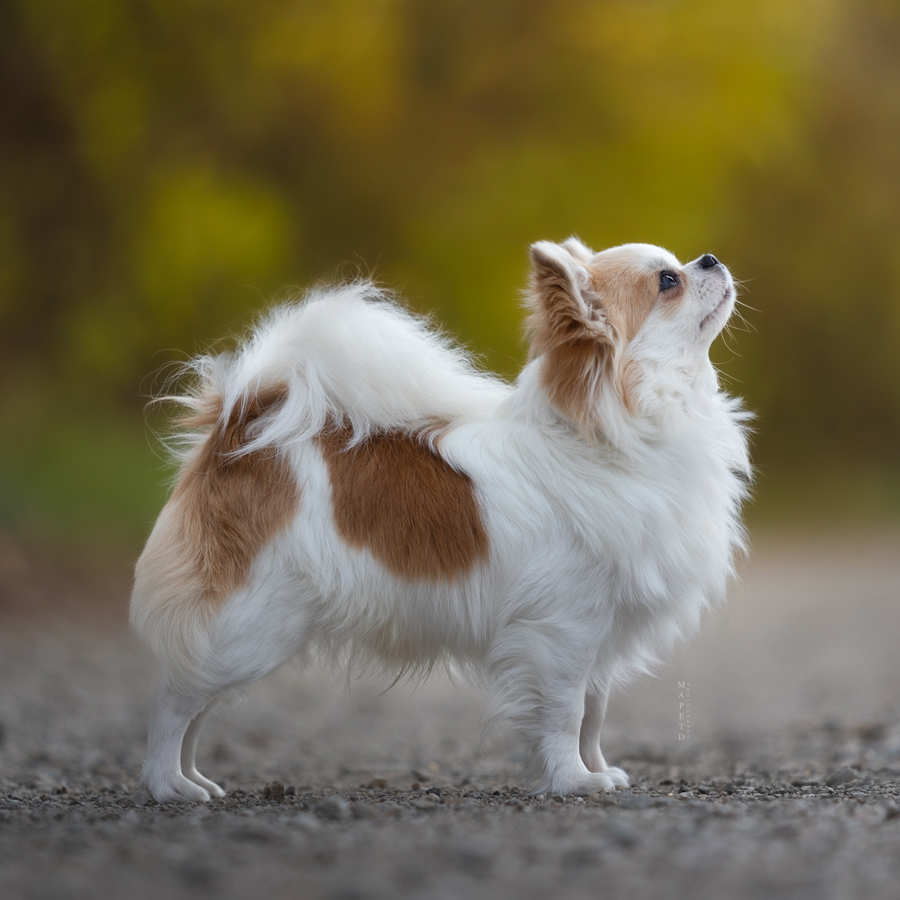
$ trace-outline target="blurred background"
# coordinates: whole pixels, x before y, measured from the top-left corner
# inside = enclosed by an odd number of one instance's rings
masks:
[[[743,280],[746,322],[713,348],[726,382],[758,414],[755,453],[760,477],[752,523],[890,522],[900,517],[900,10],[895,0],[552,0],[255,0],[8,0],[0,6],[0,379],[0,528],[17,543],[135,555],[163,501],[169,472],[144,407],[166,367],[242,331],[258,312],[293,288],[371,273],[484,357],[485,365],[511,378],[524,360],[518,292],[525,282],[528,243],[576,234],[596,249],[632,240],[663,244],[685,261],[713,251]]]

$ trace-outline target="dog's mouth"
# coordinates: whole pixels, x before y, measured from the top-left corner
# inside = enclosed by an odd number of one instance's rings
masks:
[[[726,289],[722,299],[712,311],[703,318],[700,325],[701,329],[705,328],[709,323],[716,319],[721,312],[732,300],[734,296],[734,289],[730,284]]]

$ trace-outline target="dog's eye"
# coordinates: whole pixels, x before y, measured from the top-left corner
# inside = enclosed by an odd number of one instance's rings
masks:
[[[666,291],[678,286],[679,282],[678,274],[670,270],[665,270],[660,273],[659,278],[660,291]]]

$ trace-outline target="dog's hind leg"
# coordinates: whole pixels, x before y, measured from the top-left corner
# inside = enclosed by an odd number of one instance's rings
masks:
[[[169,685],[164,676],[157,687],[150,724],[148,742],[148,752],[140,783],[157,802],[207,802],[211,796],[206,788],[187,778],[182,772],[182,748],[192,721],[201,716],[210,703],[210,697],[198,697],[179,692]]]
[[[307,638],[308,603],[315,597],[313,591],[298,578],[270,565],[265,579],[260,578],[226,601],[216,619],[209,623],[202,641],[188,654],[181,654],[182,669],[180,682],[163,677],[157,690],[149,729],[148,752],[141,783],[157,801],[203,802],[224,795],[220,788],[199,774],[194,763],[198,736],[206,715],[216,699],[226,690],[244,687],[262,678],[287,661],[301,649]]]
[[[184,737],[181,750],[181,768],[182,774],[195,784],[206,790],[214,798],[220,798],[225,796],[225,792],[221,787],[200,774],[196,767],[196,750],[200,732],[205,721],[216,702],[214,699],[198,714],[192,719]]]
[[[584,697],[584,712],[580,734],[580,751],[581,757],[589,771],[604,774],[611,778],[617,787],[625,788],[630,784],[626,772],[618,767],[611,767],[606,763],[600,745],[600,735],[606,711],[609,691],[608,687],[602,687],[589,684]]]

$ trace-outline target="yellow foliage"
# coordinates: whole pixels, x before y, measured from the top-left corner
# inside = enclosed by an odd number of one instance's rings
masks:
[[[187,325],[201,326],[197,310],[214,321],[240,315],[241,309],[232,305],[235,286],[259,286],[271,280],[272,273],[284,270],[290,232],[298,227],[274,191],[241,177],[225,178],[207,168],[195,167],[161,173],[152,179],[145,209],[140,216],[133,244],[132,268],[136,286],[156,327],[169,334],[184,334]]]

